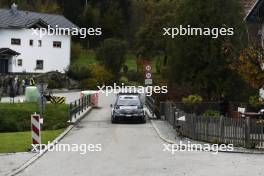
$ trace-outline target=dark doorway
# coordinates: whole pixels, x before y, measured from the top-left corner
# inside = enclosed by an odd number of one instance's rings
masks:
[[[8,73],[8,59],[0,59],[0,73]]]

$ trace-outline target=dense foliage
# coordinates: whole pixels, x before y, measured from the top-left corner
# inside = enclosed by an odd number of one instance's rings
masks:
[[[123,64],[125,63],[125,56],[127,49],[127,47],[126,42],[125,42],[121,40],[111,38],[105,40],[100,48],[98,49],[96,57],[99,62],[107,69],[116,76],[118,76]]]
[[[170,92],[174,90],[183,90],[174,94],[180,97],[192,94],[200,94],[205,100],[212,101],[216,101],[225,99],[236,101],[247,101],[250,95],[254,95],[256,90],[263,85],[263,71],[259,66],[255,66],[256,56],[259,51],[247,49],[243,50],[243,48],[248,48],[244,18],[244,10],[241,5],[240,1],[234,0],[223,1],[215,0],[152,0],[147,1],[143,0],[40,0],[1,0],[0,7],[9,7],[14,1],[19,5],[19,9],[53,13],[61,13],[80,27],[102,27],[103,36],[90,36],[84,39],[75,38],[74,41],[82,45],[74,44],[72,50],[72,59],[75,60],[79,58],[79,53],[86,49],[92,49],[97,50],[97,59],[104,68],[115,76],[115,80],[118,82],[121,68],[124,66],[124,54],[127,48],[136,56],[137,60],[154,60],[155,56],[161,58],[156,65],[157,72],[161,75],[157,80],[167,81],[171,87]],[[234,36],[219,36],[215,39],[210,36],[176,36],[173,39],[169,36],[163,36],[163,28],[168,28],[179,27],[179,25],[200,28],[234,28]],[[69,72],[74,79],[81,80],[85,86],[89,82],[96,85],[96,80],[89,77],[91,73],[86,65],[77,65],[79,66],[70,67]]]

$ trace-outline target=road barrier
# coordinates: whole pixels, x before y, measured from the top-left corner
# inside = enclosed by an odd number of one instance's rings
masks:
[[[30,78],[29,85],[31,86],[35,86],[35,82],[33,78]]]
[[[75,100],[76,101],[70,103],[69,108],[69,119],[72,123],[74,117],[75,118],[76,118],[78,114],[79,115],[90,106],[92,106],[91,96],[93,95],[86,95],[80,98],[81,99]]]
[[[31,127],[32,131],[31,129],[32,133],[32,144],[34,145],[41,144],[41,127],[40,122],[41,120],[40,115],[36,114],[32,115],[31,116]]]
[[[81,91],[81,95],[80,93],[81,99],[83,96],[90,95],[91,95],[91,103],[92,107],[97,108],[99,105],[99,95],[98,91]]]
[[[60,97],[48,95],[44,95],[44,96],[48,102],[51,102],[53,104],[65,104],[66,102],[66,97]]]

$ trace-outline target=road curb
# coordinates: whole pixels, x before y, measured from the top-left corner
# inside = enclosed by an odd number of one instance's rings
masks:
[[[232,151],[223,151],[219,150],[218,152],[226,153],[230,153],[247,154],[264,154],[264,151],[260,151],[247,149],[242,148],[234,147],[234,150]],[[160,138],[165,142],[169,144],[171,144],[175,145],[180,146],[180,144],[178,142],[170,140],[163,136],[161,132],[154,122],[152,121],[156,121],[151,119],[150,120],[150,121],[154,129],[159,137]],[[202,148],[198,147],[197,148],[193,147],[193,149],[199,149],[201,151],[206,152],[202,146]],[[147,113],[148,118],[150,114],[147,111]],[[186,149],[185,148],[181,146],[182,149]],[[211,152],[214,152],[212,149]],[[192,141],[191,139],[190,142]],[[199,144],[198,142],[197,144]]]
[[[35,155],[29,160],[25,163],[20,166],[16,169],[6,174],[6,176],[14,176],[18,174],[24,170],[28,167],[45,154],[48,150],[48,148],[45,149],[45,150]],[[86,112],[81,115],[74,123],[66,128],[63,133],[60,134],[57,138],[52,141],[51,145],[55,145],[65,137],[73,128],[76,125],[89,113],[90,113],[93,108],[91,107],[89,107]]]

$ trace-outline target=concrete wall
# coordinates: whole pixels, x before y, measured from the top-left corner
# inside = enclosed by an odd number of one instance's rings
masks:
[[[51,36],[45,36],[41,38],[36,35],[32,35],[32,29],[0,29],[0,48],[9,48],[18,52],[22,54],[10,60],[10,68],[9,66],[11,72],[25,72],[40,73],[44,73],[50,71],[57,71],[64,72],[64,71],[70,63],[70,56],[71,36],[62,36],[57,35]],[[36,60],[44,60],[44,65],[43,70],[36,70]],[[11,45],[11,38],[17,38],[21,39],[21,45]],[[62,44],[61,48],[53,48],[53,41],[60,41]],[[22,66],[18,66],[17,61],[22,58]],[[42,45],[40,48],[38,45],[38,40],[42,40]],[[33,46],[29,46],[29,40],[33,40]]]

